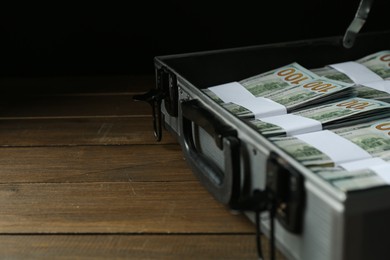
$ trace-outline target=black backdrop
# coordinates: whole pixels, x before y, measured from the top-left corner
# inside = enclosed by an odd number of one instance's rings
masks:
[[[0,27],[1,31],[0,52],[0,76],[6,76],[120,74],[152,73],[153,69],[153,56],[201,51],[321,37],[342,35],[352,20],[359,4],[359,0],[249,1],[165,1],[157,2],[151,1],[130,1],[126,4],[118,4],[113,2],[95,3],[88,5],[68,2],[42,5],[21,3],[13,6],[0,6]],[[387,0],[375,0],[363,32],[390,29],[387,17],[390,5]]]

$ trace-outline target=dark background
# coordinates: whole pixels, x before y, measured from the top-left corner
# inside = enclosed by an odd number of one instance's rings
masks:
[[[153,73],[153,56],[263,44],[339,35],[343,35],[355,15],[360,0],[266,1],[210,1],[206,2],[198,1],[144,1],[140,2],[130,1],[125,5],[112,2],[91,4],[87,6],[68,2],[52,4],[18,4],[14,6],[0,6],[0,76],[91,75],[100,74],[136,74]],[[362,32],[390,29],[390,25],[388,21],[389,1],[376,0]]]

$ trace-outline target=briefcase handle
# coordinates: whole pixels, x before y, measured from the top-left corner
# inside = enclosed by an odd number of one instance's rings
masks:
[[[230,204],[239,196],[241,179],[240,174],[240,142],[237,136],[237,131],[225,123],[209,110],[202,105],[199,100],[191,100],[181,102],[183,139],[184,143],[183,149],[186,159],[201,182],[214,197],[220,202],[226,205]],[[216,145],[219,149],[223,150],[225,164],[223,170],[212,160],[198,150],[195,145],[193,131],[193,124],[203,128],[209,135],[213,137]]]

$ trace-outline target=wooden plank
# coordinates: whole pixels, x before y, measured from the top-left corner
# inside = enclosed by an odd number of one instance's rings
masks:
[[[244,215],[235,215],[215,200],[197,180],[185,162],[180,147],[167,132],[161,144],[153,140],[151,110],[147,103],[132,101],[135,92],[143,92],[154,87],[154,76],[149,75],[144,78],[78,77],[74,79],[43,78],[25,81],[21,79],[12,80],[0,79],[0,84],[14,88],[0,103],[0,206],[0,258],[23,259],[83,258],[104,259],[152,258],[175,259],[199,258],[204,259],[255,259],[256,255],[254,225]]]
[[[88,77],[90,76],[78,76],[56,77],[0,77],[0,83],[3,93],[22,95],[37,94],[59,94],[82,93],[90,93],[135,92],[143,92],[155,87],[155,78],[154,74],[146,74],[144,75],[107,75]]]
[[[254,235],[248,234],[220,235],[206,235],[202,234],[200,235],[100,235],[25,235],[27,236],[13,235],[9,236],[5,235],[0,236],[0,258],[3,259],[257,259]],[[275,259],[280,260],[285,259],[278,255]]]
[[[112,116],[137,115],[150,116],[152,110],[149,104],[142,102],[134,102],[132,94],[112,95],[106,94],[108,95],[70,95],[51,97],[53,96],[36,96],[14,97],[9,97],[0,101],[0,117],[80,117],[91,116],[95,117],[102,116]]]
[[[244,215],[233,215],[222,205],[213,199],[207,191],[197,182],[137,182],[129,181],[125,183],[71,183],[27,184],[0,184],[0,233],[119,233],[249,233],[254,233],[254,225]]]
[[[0,119],[0,146],[42,146],[65,145],[117,145],[140,144],[162,144],[177,143],[170,133],[164,131],[161,142],[156,142],[153,132],[152,117],[133,117],[128,117],[76,118],[48,118],[44,119],[40,118],[20,119]]]
[[[63,182],[67,183],[72,182],[118,182],[141,181],[191,181],[195,180],[192,173],[183,158],[180,146],[176,145],[132,145],[128,146],[89,146],[47,147],[34,147],[4,148],[0,149],[0,183],[14,183],[23,182],[34,183]]]

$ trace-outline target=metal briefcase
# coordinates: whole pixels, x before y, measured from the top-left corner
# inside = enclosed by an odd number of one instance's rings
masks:
[[[312,173],[241,120],[221,107],[201,91],[205,88],[228,82],[235,81],[294,62],[298,63],[307,68],[317,68],[329,64],[357,59],[369,54],[386,49],[390,46],[390,31],[359,34],[352,48],[346,48],[342,46],[343,37],[334,37],[222,50],[155,57],[156,88],[144,96],[153,105],[154,125],[157,139],[161,139],[162,127],[166,128],[176,137],[182,148],[188,164],[204,186],[219,202],[246,215],[255,223],[257,213],[267,207],[264,190],[269,188],[276,203],[273,211],[276,221],[267,212],[262,214],[261,226],[264,233],[274,239],[277,247],[290,259],[388,259],[390,255],[387,249],[390,230],[390,199],[390,188],[386,186],[352,192],[342,192]]]

